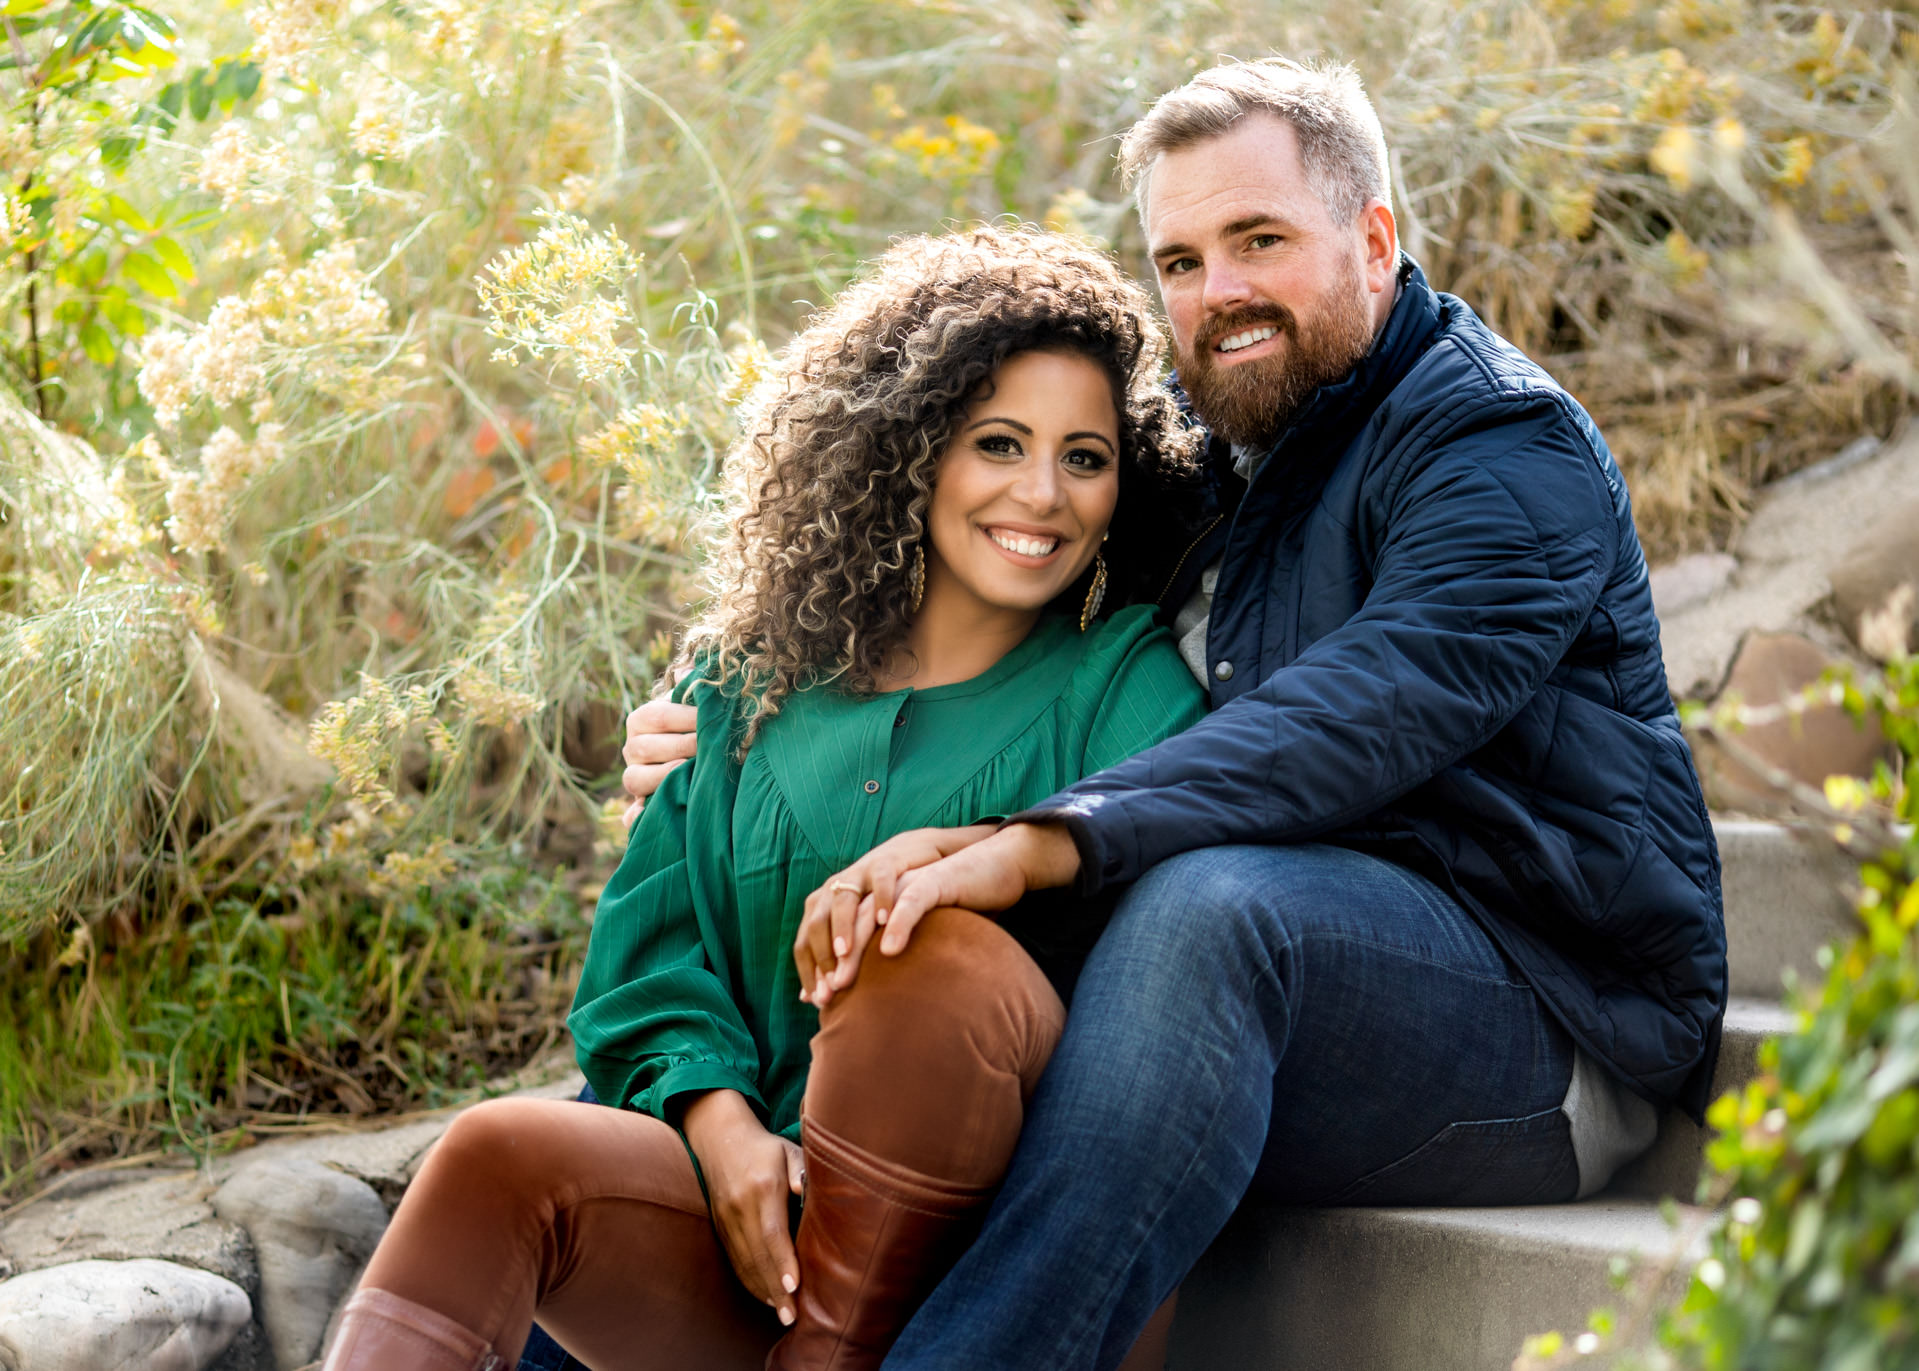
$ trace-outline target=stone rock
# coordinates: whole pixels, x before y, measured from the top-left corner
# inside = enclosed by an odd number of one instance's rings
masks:
[[[1712,595],[1724,587],[1738,568],[1738,560],[1729,554],[1716,552],[1692,554],[1651,570],[1650,580],[1655,609],[1662,616],[1673,614]]]
[[[1839,654],[1853,651],[1844,635],[1821,625],[1821,606],[1833,591],[1832,575],[1859,543],[1861,530],[1872,529],[1889,510],[1919,500],[1919,430],[1883,447],[1854,443],[1840,458],[1759,491],[1750,520],[1729,551],[1737,557],[1739,567],[1719,589],[1675,608],[1660,603],[1661,639],[1669,685],[1680,698],[1708,696],[1719,685],[1747,633],[1798,633]]]
[[[261,1319],[279,1371],[292,1371],[314,1359],[330,1317],[377,1244],[387,1224],[387,1212],[377,1193],[366,1182],[309,1159],[267,1157],[233,1175],[213,1196],[213,1210],[223,1218],[243,1225],[254,1240],[259,1271]]]
[[[236,1284],[212,1273],[156,1259],[123,1261],[89,1260],[43,1268],[0,1284],[0,1367],[8,1371],[205,1371],[249,1323],[252,1309],[246,1293]]]
[[[104,1173],[119,1183],[79,1182],[29,1206],[0,1228],[0,1257],[18,1274],[87,1259],[122,1261],[135,1258],[154,1258],[213,1272],[251,1293],[257,1289],[252,1242],[241,1225],[219,1219],[208,1202],[211,1188],[196,1172]]]
[[[1837,618],[1851,638],[1867,654],[1883,661],[1899,652],[1919,648],[1919,499],[1913,499],[1891,510],[1870,527],[1851,552],[1831,573],[1833,605]]]
[[[1876,724],[1861,729],[1837,706],[1821,704],[1794,718],[1782,718],[1749,726],[1734,739],[1738,748],[1816,790],[1830,774],[1869,775],[1875,760],[1887,753],[1888,743]],[[1744,640],[1716,703],[1735,697],[1749,709],[1777,705],[1812,684],[1835,660],[1816,644],[1798,635],[1753,633]],[[1717,810],[1764,812],[1778,808],[1782,797],[1762,777],[1733,758],[1728,749],[1711,739],[1695,738],[1694,750],[1709,806]]]

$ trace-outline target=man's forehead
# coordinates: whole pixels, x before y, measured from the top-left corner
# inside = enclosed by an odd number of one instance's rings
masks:
[[[1193,235],[1210,236],[1244,227],[1263,216],[1294,225],[1325,218],[1325,211],[1301,164],[1293,127],[1273,115],[1249,115],[1225,133],[1159,155],[1147,170],[1144,222],[1152,252]]]

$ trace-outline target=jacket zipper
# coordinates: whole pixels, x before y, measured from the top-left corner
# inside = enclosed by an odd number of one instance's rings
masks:
[[[1197,548],[1210,534],[1225,515],[1216,515],[1193,541],[1176,563],[1156,602],[1163,607],[1165,597],[1176,583],[1186,561]]]

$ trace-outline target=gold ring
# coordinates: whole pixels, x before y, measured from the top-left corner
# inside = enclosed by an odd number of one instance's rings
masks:
[[[860,897],[866,893],[863,889],[849,882],[843,881],[835,881],[829,886],[829,890],[836,892],[846,892]]]

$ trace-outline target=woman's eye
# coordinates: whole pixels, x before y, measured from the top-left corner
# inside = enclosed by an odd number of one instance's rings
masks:
[[[1065,464],[1091,472],[1102,471],[1111,464],[1111,458],[1107,453],[1096,449],[1073,449],[1063,455],[1062,460]]]
[[[990,434],[978,440],[978,446],[982,451],[999,455],[1018,456],[1021,451],[1017,440],[1007,434]]]

